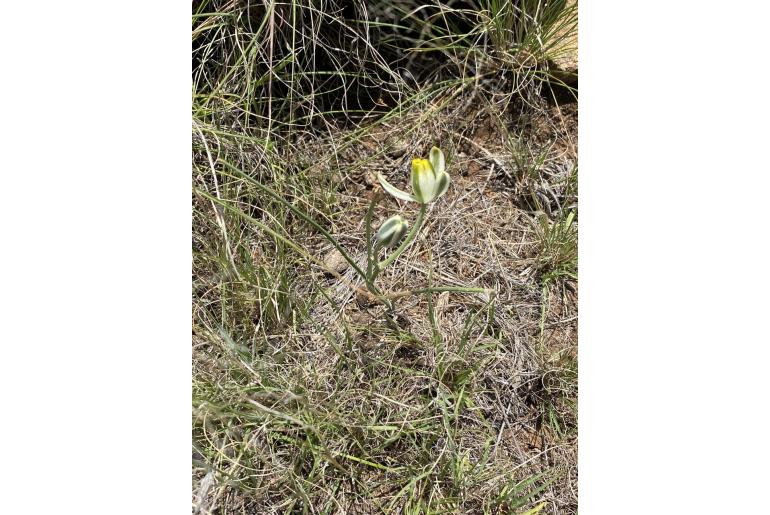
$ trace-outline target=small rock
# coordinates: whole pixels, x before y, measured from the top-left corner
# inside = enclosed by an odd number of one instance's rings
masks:
[[[372,306],[376,304],[376,300],[372,295],[367,292],[363,291],[358,291],[356,294],[355,299],[358,306],[362,308],[367,308]]]
[[[325,257],[323,262],[327,269],[333,270],[339,273],[343,272],[348,268],[349,264],[338,249],[334,248]]]
[[[364,312],[356,312],[351,315],[350,320],[355,324],[364,326],[369,324],[371,321],[371,316]]]

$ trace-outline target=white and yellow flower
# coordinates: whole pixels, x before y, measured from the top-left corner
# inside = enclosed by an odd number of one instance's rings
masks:
[[[389,183],[382,175],[378,173],[378,178],[384,189],[393,196],[402,200],[417,202],[421,204],[427,204],[437,199],[447,191],[451,179],[445,169],[445,158],[443,153],[438,147],[433,147],[430,152],[429,159],[413,159],[411,166],[411,183],[414,195],[400,190]]]

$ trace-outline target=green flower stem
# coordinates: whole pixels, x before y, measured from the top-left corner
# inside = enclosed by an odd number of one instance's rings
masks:
[[[366,214],[365,222],[366,232],[365,236],[366,240],[367,254],[367,263],[366,280],[368,285],[371,280],[373,264],[373,254],[372,235],[372,226],[373,214],[375,207],[379,200],[380,195],[379,191],[375,191]]]
[[[426,210],[426,204],[421,204],[419,213],[411,230],[401,245],[384,260],[378,263],[372,274],[372,282],[379,274],[379,273],[399,257],[413,241],[417,235],[423,223]]]
[[[374,262],[382,247],[381,246],[380,242],[376,242],[370,250],[371,254],[370,260],[367,264],[367,276],[366,281],[367,289],[381,301],[384,301],[381,292],[374,283],[376,276],[376,271]]]

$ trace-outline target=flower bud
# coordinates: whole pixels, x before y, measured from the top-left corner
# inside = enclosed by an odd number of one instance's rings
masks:
[[[394,215],[386,220],[381,226],[376,235],[376,238],[379,245],[385,248],[391,248],[396,246],[403,238],[406,234],[408,229],[408,223],[399,215]]]

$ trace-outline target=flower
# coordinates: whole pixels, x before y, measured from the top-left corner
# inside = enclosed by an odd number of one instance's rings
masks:
[[[385,248],[391,248],[397,245],[405,235],[408,229],[408,223],[399,215],[394,215],[386,220],[381,226],[376,235],[376,239],[379,245]]]
[[[411,182],[414,195],[405,192],[393,186],[378,172],[378,178],[384,189],[396,198],[408,201],[414,201],[424,205],[437,199],[447,191],[451,179],[445,169],[445,158],[443,153],[438,147],[433,147],[430,152],[429,159],[413,159],[411,167]]]

